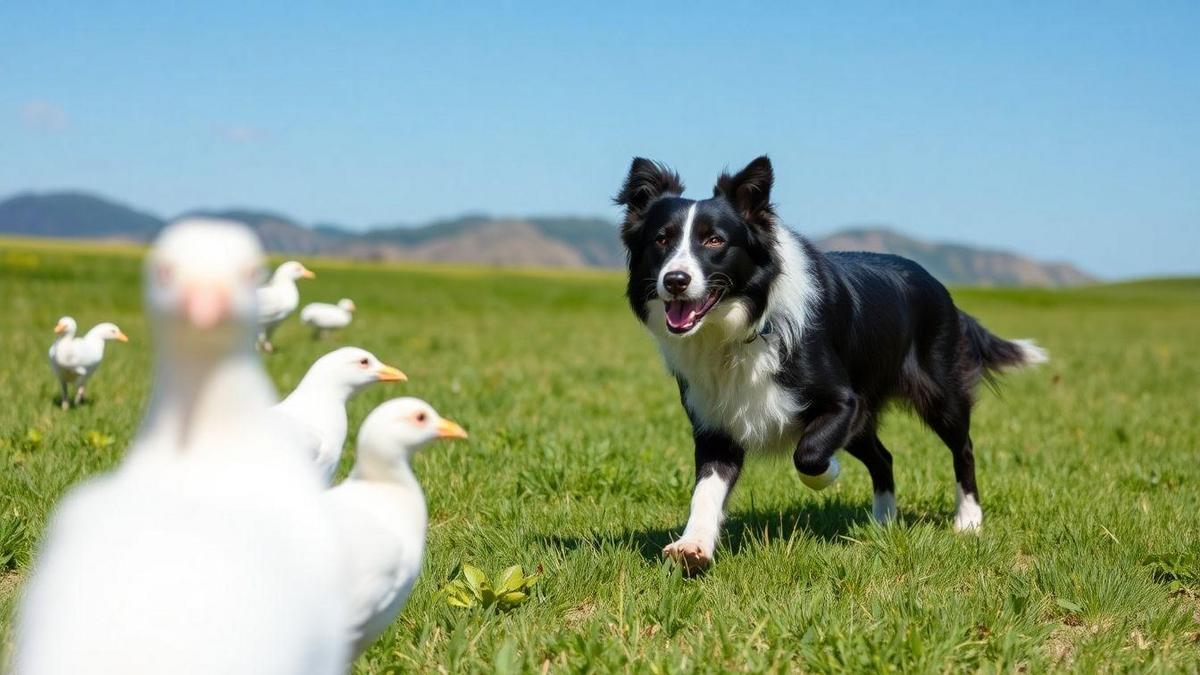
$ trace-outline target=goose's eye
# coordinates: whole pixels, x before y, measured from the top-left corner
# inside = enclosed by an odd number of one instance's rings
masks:
[[[704,246],[708,248],[719,248],[725,244],[725,240],[718,235],[713,235],[704,241]]]
[[[415,417],[416,421],[422,424],[427,421],[427,414],[423,412],[419,412]]]
[[[369,359],[365,358],[361,358],[358,363],[361,367],[365,368],[369,366]]]

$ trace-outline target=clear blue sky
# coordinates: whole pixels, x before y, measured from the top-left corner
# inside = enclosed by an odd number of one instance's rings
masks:
[[[167,216],[197,206],[253,206],[353,227],[424,220],[471,211],[507,215],[545,214],[618,215],[609,203],[634,153],[664,160],[679,168],[694,194],[707,195],[718,171],[768,151],[776,163],[779,209],[791,226],[814,235],[852,224],[885,223],[923,237],[997,245],[1045,258],[1070,259],[1105,277],[1200,272],[1200,3],[870,3],[822,8],[772,4],[554,3],[282,3],[269,7],[220,0],[182,10],[159,3],[8,2],[0,4],[0,197],[22,190],[89,189]]]

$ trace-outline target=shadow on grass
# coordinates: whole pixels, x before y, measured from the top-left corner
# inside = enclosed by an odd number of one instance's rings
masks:
[[[847,535],[853,528],[871,523],[870,504],[836,498],[814,501],[804,501],[781,510],[757,508],[729,513],[722,529],[721,541],[725,549],[735,554],[748,547],[761,546],[764,542],[785,541],[800,537],[809,537],[834,545],[852,545],[856,541]],[[543,534],[537,538],[540,544],[568,552],[587,547],[599,549],[608,547],[632,548],[649,562],[661,561],[663,547],[677,539],[684,529],[682,521],[678,528],[666,529],[661,528],[631,529],[619,532],[598,532],[580,535]],[[902,527],[931,520],[928,514],[903,512],[898,526]]]

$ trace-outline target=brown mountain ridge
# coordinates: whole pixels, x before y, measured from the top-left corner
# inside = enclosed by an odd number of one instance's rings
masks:
[[[359,232],[332,225],[306,226],[282,214],[250,209],[196,210],[188,214],[217,216],[246,223],[258,233],[269,251],[301,255],[333,255],[368,260],[408,260],[534,267],[622,267],[624,255],[614,224],[604,219],[580,217],[497,218],[472,214],[418,226],[382,226]],[[1041,262],[1013,253],[965,245],[927,242],[907,236],[886,227],[859,227],[816,238],[813,243],[825,250],[860,250],[893,253],[917,260],[945,283],[962,285],[1058,287],[1090,283],[1096,279],[1069,263]],[[43,194],[23,193],[0,201],[0,233],[64,238],[148,241],[166,221],[152,214],[87,193],[61,192]]]

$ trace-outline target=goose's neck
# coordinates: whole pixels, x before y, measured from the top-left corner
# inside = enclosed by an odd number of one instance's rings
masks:
[[[94,328],[85,333],[82,339],[101,353],[102,355],[105,347],[105,339],[97,332],[97,328]]]
[[[277,270],[271,275],[270,284],[274,286],[285,286],[289,285],[295,287],[296,283],[294,278],[293,278],[287,273],[282,270]]]
[[[369,446],[364,447],[360,442],[358,457],[350,476],[357,480],[368,481],[376,483],[391,485],[406,492],[414,494],[423,502],[423,493],[420,485],[412,469],[407,457],[387,458],[377,455],[371,451]]]
[[[355,393],[355,387],[348,383],[311,371],[302,378],[289,398],[295,397],[307,400],[318,399],[337,403],[344,406]]]
[[[247,431],[262,428],[267,409],[274,403],[274,390],[251,349],[243,349],[234,354],[208,354],[160,345],[151,404],[138,435],[137,447],[169,448],[184,453],[190,448],[224,448],[234,439],[244,438]]]

